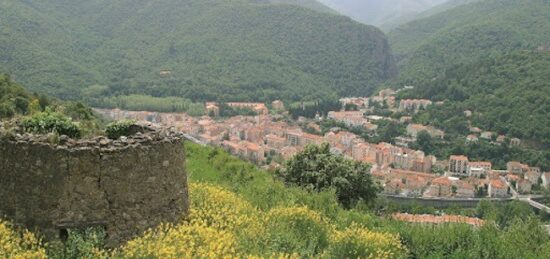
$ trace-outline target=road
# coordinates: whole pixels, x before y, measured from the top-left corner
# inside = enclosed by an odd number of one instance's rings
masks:
[[[536,198],[540,198],[544,196],[542,195],[520,195],[510,183],[502,176],[501,177],[501,178],[509,187],[512,193],[514,199],[520,200],[520,201],[528,203],[531,206],[535,208],[550,214],[550,207],[535,201],[531,199]]]

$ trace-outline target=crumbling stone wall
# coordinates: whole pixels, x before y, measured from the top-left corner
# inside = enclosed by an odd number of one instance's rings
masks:
[[[49,144],[44,136],[35,136],[27,134],[8,137],[0,135],[0,217],[5,217],[32,230],[37,230],[48,239],[56,238],[66,229],[98,226],[106,229],[108,246],[115,246],[162,222],[176,222],[188,214],[188,193],[183,144],[183,139],[178,133],[163,131],[155,131],[113,141],[103,137],[77,141],[62,137],[59,144]]]

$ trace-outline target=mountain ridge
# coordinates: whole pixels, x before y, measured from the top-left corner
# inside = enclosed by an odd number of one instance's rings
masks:
[[[385,35],[377,28],[360,24],[344,16],[323,13],[286,4],[274,4],[243,0],[234,0],[226,2],[189,0],[179,1],[124,0],[115,2],[102,0],[83,1],[51,0],[44,1],[29,0],[22,2],[0,3],[0,13],[8,13],[14,18],[0,23],[6,36],[1,42],[17,60],[6,58],[0,64],[0,70],[5,70],[33,90],[51,93],[64,99],[89,98],[82,95],[82,89],[95,84],[105,85],[109,87],[103,95],[145,94],[155,96],[177,96],[200,100],[247,100],[267,101],[275,99],[298,100],[304,97],[314,100],[347,93],[368,94],[381,82],[395,75],[396,69]],[[34,23],[36,34],[16,29]],[[164,69],[171,70],[171,77],[159,77],[158,72]],[[39,56],[39,61],[50,61],[34,66],[34,56]]]

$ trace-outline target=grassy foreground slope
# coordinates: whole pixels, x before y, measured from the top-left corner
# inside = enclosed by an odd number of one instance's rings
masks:
[[[4,1],[0,3],[0,15],[8,18],[0,20],[0,69],[10,73],[33,91],[46,92],[62,98],[97,99],[105,96],[139,94],[186,97],[195,100],[248,100],[267,101],[280,98],[285,100],[318,99],[333,95],[368,93],[380,82],[396,74],[396,69],[384,34],[376,28],[360,24],[346,17],[313,11],[299,6],[262,1],[234,0],[229,1],[197,0],[176,1],[130,0],[111,1],[101,0],[30,0],[26,1]],[[171,76],[159,76],[160,70],[171,70]],[[302,5],[312,5],[312,1],[297,1]],[[100,88],[91,86],[96,84],[107,86]]]
[[[488,220],[488,224],[478,229],[463,224],[431,225],[418,225],[398,222],[376,216],[371,209],[360,207],[350,210],[345,210],[338,206],[333,191],[311,192],[299,188],[286,186],[271,175],[218,149],[186,143],[187,169],[190,179],[192,213],[188,220],[174,226],[166,225],[150,231],[114,251],[104,251],[83,240],[72,251],[78,250],[77,255],[85,255],[89,258],[133,258],[137,257],[162,258],[238,256],[243,257],[248,255],[261,257],[280,256],[287,258],[314,257],[337,258],[460,258],[547,258],[550,254],[550,237],[531,210],[521,203],[515,203],[499,208],[490,203],[483,203],[476,210],[476,215]],[[50,250],[49,255],[55,258],[65,258],[61,252],[56,254]],[[12,251],[0,246],[0,254],[10,255]],[[44,251],[29,247],[22,247],[23,251]]]

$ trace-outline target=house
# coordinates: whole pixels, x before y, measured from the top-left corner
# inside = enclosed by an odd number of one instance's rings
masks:
[[[472,111],[468,110],[465,110],[464,113],[465,117],[469,117],[468,118],[472,116]]]
[[[471,133],[481,133],[482,131],[480,128],[476,127],[470,127],[469,130]]]
[[[278,110],[281,111],[285,110],[285,108],[284,103],[280,100],[276,100],[272,102],[272,107],[274,110]]]
[[[475,135],[473,134],[471,134],[467,136],[466,139],[467,142],[478,142],[478,137]]]
[[[507,170],[509,173],[518,174],[522,174],[526,172],[528,168],[528,166],[519,162],[515,161],[511,161],[507,163]]]
[[[399,108],[400,111],[405,111],[417,113],[420,109],[425,109],[430,105],[433,103],[429,100],[423,99],[405,99],[400,101]]]
[[[525,171],[524,178],[530,182],[535,185],[539,183],[539,179],[540,179],[542,174],[539,167],[529,167],[529,168],[526,173]]]
[[[243,154],[245,158],[246,159],[254,163],[260,164],[264,162],[265,160],[265,153],[264,148],[255,143],[245,141],[241,144],[244,150],[244,154]]]
[[[278,135],[268,134],[265,138],[265,142],[268,148],[269,148],[272,150],[280,150],[284,147],[286,146],[286,139],[282,137],[276,136]]]
[[[490,179],[488,189],[489,197],[496,198],[504,198],[508,197],[508,186],[501,179],[497,178],[495,179]]]
[[[444,132],[440,130],[434,128],[430,126],[426,126],[419,124],[409,124],[407,127],[407,134],[413,137],[413,138],[417,138],[418,134],[422,131],[424,131],[428,132],[431,136],[435,138],[439,138],[443,139],[444,135]]]
[[[492,169],[492,163],[488,161],[472,161],[468,163],[469,167],[475,167],[482,168],[487,172],[491,171]]]
[[[449,172],[456,174],[463,174],[463,175],[467,174],[468,170],[468,166],[469,160],[468,162],[468,157],[461,155],[451,155],[449,161]]]
[[[301,144],[300,141],[303,133],[299,130],[288,130],[286,134],[286,139],[290,146],[298,146]]]
[[[459,181],[455,181],[454,185],[456,189],[455,197],[468,198],[474,198],[475,196],[475,189],[473,185],[469,183],[464,181],[458,180]]]
[[[519,193],[526,194],[531,192],[532,186],[533,185],[530,181],[523,179],[519,179],[516,183],[516,189]]]
[[[542,185],[544,188],[549,189],[550,187],[550,172],[546,172],[541,175]]]
[[[172,71],[167,69],[163,69],[159,71],[159,75],[162,77],[170,76],[172,72],[170,72]]]
[[[493,136],[493,132],[487,131],[483,132],[482,132],[480,137],[487,140],[491,140]]]
[[[213,116],[218,117],[220,112],[220,109],[217,103],[213,102],[206,102],[205,104],[206,114],[210,116]]]
[[[344,123],[346,126],[351,127],[361,127],[366,123],[369,121],[364,118],[364,113],[360,111],[342,111],[340,112],[332,111],[328,113],[327,117],[330,119],[335,120],[335,121]]]
[[[496,140],[498,144],[499,143],[504,143],[506,139],[506,136],[504,135],[499,135]]]
[[[440,177],[435,179],[432,181],[430,186],[427,191],[426,190],[425,196],[432,197],[449,197],[453,195],[453,189],[452,187],[454,178],[449,178],[451,177],[443,176],[445,177]]]
[[[475,162],[468,162],[468,170],[467,174],[470,176],[478,177],[479,178],[485,176],[489,175],[488,174],[492,169],[492,163],[490,162],[477,161]]]

